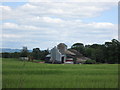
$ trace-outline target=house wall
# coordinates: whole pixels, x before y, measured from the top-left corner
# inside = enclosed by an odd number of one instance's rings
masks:
[[[51,59],[49,59],[53,62],[57,61],[60,62],[61,62],[61,58],[62,56],[58,49],[55,47],[52,49],[51,50]]]
[[[26,60],[26,61],[30,59],[27,57],[20,57],[20,60]]]

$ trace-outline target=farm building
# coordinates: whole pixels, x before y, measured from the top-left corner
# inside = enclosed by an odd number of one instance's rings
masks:
[[[29,61],[28,60],[30,59],[27,57],[21,57],[18,59],[23,60]]]
[[[44,62],[49,63],[59,63],[59,64],[63,63],[67,63],[71,64],[76,63],[77,59],[80,59],[78,57],[82,56],[82,54],[81,54],[75,50],[67,50],[67,46],[63,43],[60,43],[60,44],[56,46],[50,50],[50,55],[49,53],[46,57],[46,61]]]

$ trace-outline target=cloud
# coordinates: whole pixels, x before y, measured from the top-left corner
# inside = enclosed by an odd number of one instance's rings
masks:
[[[62,1],[54,0],[43,0],[45,1],[41,0],[34,0],[36,1],[32,0],[29,0],[29,2],[118,2],[120,0],[60,0]]]
[[[26,45],[31,48],[39,46],[43,49],[54,46],[54,44],[58,44],[60,42],[64,42],[67,44],[72,44],[75,42],[84,42],[85,44],[90,43],[96,43],[96,42],[100,43],[106,40],[112,39],[113,36],[114,38],[116,34],[113,35],[114,28],[116,30],[117,30],[116,25],[110,22],[86,22],[82,19],[87,18],[95,18],[100,16],[102,12],[109,10],[114,6],[114,4],[108,3],[87,3],[89,2],[83,3],[68,3],[62,2],[60,3],[56,2],[42,3],[34,2],[30,2],[16,8],[12,8],[8,6],[1,6],[3,9],[3,15],[2,20],[5,21],[2,25],[3,29],[3,35],[4,43],[10,42],[19,42],[20,45]],[[12,20],[14,21],[9,21]]]
[[[55,24],[55,28],[53,23],[53,27],[46,27],[42,28],[33,26],[19,25],[20,26],[16,25],[13,24],[13,26],[17,26],[19,27],[15,29],[14,33],[13,35],[12,29],[13,27],[11,28],[11,32],[8,32],[10,28],[6,28],[3,30],[6,30],[4,37],[4,40],[8,41],[12,39],[13,37],[14,39],[15,40],[19,42],[20,41],[21,43],[21,40],[26,41],[22,43],[24,43],[29,44],[27,43],[37,42],[35,45],[40,44],[38,42],[44,42],[48,42],[48,41],[52,43],[52,42],[56,43],[57,42],[64,42],[68,43],[69,42],[74,43],[76,41],[84,42],[87,41],[85,42],[91,43],[90,41],[88,42],[88,40],[93,39],[93,41],[91,42],[95,42],[103,39],[104,38],[110,38],[113,34],[113,29],[112,29],[107,26],[112,25],[113,28],[116,27],[114,24],[110,23],[93,23],[95,24],[91,23],[87,24],[80,21],[79,23],[83,24],[81,26],[81,28],[78,24],[77,26],[78,20],[76,24],[75,22],[72,26],[72,22],[64,23],[63,22],[64,27],[56,26]],[[45,46],[42,43],[41,47]],[[49,47],[49,43],[48,46],[46,47]]]
[[[6,29],[17,29],[18,27],[18,25],[14,23],[12,23],[6,22],[8,23],[3,23],[3,28]]]
[[[0,6],[0,9],[1,7],[3,11],[11,11],[11,8],[8,6]]]
[[[2,37],[5,38],[21,38],[22,36],[21,35],[9,34],[2,34]]]
[[[118,2],[120,0],[59,0],[61,1],[55,0],[3,0],[5,1],[2,0],[2,2],[28,2],[26,1],[33,2]]]
[[[100,15],[101,12],[109,9],[114,5],[110,3],[103,4],[105,3],[99,3],[101,4],[95,3],[96,4],[92,3],[65,3],[66,2],[62,3],[57,3],[53,2],[49,3],[41,3],[35,2],[37,3],[31,2],[29,3],[24,4],[26,5],[19,6],[19,7],[14,9],[9,7],[10,6],[1,6],[1,8],[3,8],[3,20],[6,19],[14,19],[18,20],[23,18],[23,19],[27,18],[31,19],[35,16],[40,16],[38,17],[45,16],[47,17],[52,16],[54,17],[57,16],[60,18],[84,18],[95,17],[99,15]],[[8,10],[4,10],[5,8]]]
[[[44,21],[48,23],[61,23],[63,21],[61,19],[57,18],[44,17],[43,16],[43,21]]]
[[[21,9],[27,9],[25,10],[32,9],[37,9],[37,7],[32,5],[28,3],[26,4],[22,6],[21,5]]]
[[[88,25],[88,26],[92,26],[97,29],[97,28],[100,29],[108,29],[115,28],[114,25],[115,24],[105,22],[99,23],[94,22],[89,24]]]
[[[8,30],[12,29],[19,30],[26,30],[24,31],[31,30],[40,30],[40,27],[38,27],[27,25],[20,25],[22,24],[19,25],[15,23],[5,22],[7,23],[3,23],[2,28],[4,29],[8,29]]]

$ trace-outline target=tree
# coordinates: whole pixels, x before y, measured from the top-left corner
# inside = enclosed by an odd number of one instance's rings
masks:
[[[71,48],[71,49],[75,49],[76,50],[84,55],[85,54],[85,50],[84,45],[83,43],[76,43],[72,45]]]
[[[43,52],[42,50],[40,56],[41,54],[41,60],[45,60],[46,55],[50,54],[49,53],[49,51],[48,50],[44,50]]]
[[[39,60],[40,60],[40,56],[41,52],[39,48],[34,48],[32,52],[32,55],[34,59]]]
[[[110,41],[112,42],[106,42],[103,44],[99,44],[85,45],[85,48],[84,45],[82,43],[78,43],[72,44],[74,45],[70,48],[72,48],[78,51],[83,54],[83,55],[96,61],[96,62],[105,63],[112,63],[110,64],[114,63],[118,63],[118,61],[120,58],[120,42],[118,40],[114,39],[112,40]]]
[[[28,55],[28,51],[27,47],[23,47],[23,50],[22,48],[20,56],[23,57],[27,57]]]
[[[20,57],[20,53],[18,52],[13,52],[15,53],[11,53],[11,57],[14,58],[19,58]]]
[[[5,52],[3,53],[2,54],[2,58],[11,58],[11,57],[10,53],[6,52]]]
[[[72,45],[72,48],[80,47],[84,47],[84,44],[82,43],[76,43]]]
[[[91,57],[92,53],[92,51],[93,49],[89,47],[85,47],[85,56],[87,57]]]
[[[86,59],[85,64],[95,64],[97,62],[94,60],[87,60]]]
[[[108,63],[118,63],[118,59],[120,56],[119,49],[120,51],[120,42],[118,40],[114,39],[113,38],[112,42],[105,42],[106,52],[106,53],[105,57]]]

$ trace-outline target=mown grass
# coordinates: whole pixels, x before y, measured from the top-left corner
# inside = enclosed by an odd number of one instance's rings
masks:
[[[2,84],[3,88],[117,88],[118,86],[118,65],[116,64],[95,64],[91,65],[81,64],[83,65],[77,64],[55,64],[46,64],[27,62],[20,61],[17,59],[2,59],[2,70],[3,78]]]

